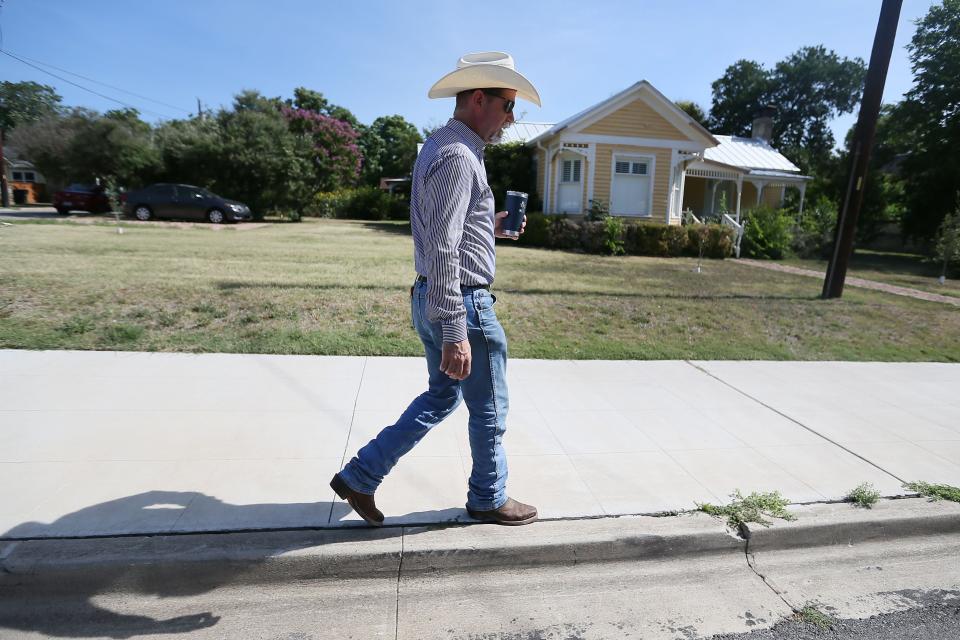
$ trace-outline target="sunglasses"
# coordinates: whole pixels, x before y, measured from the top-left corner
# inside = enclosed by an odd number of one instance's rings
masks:
[[[504,101],[504,113],[512,113],[515,105],[516,104],[515,100],[511,100],[504,97],[492,91],[483,90],[483,94],[499,98]]]

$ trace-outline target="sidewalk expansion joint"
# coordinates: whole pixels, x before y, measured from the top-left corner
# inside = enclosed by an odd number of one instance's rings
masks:
[[[907,481],[847,447],[832,439],[785,413],[753,396],[691,361],[685,360],[684,362],[747,398],[775,413],[813,434],[865,462],[871,466],[892,477],[902,484]]]
[[[352,411],[350,423],[345,441],[344,450],[341,459],[340,469],[338,471],[343,469],[345,463],[353,427],[360,395],[363,385],[365,370],[370,358],[364,357],[363,364]],[[337,502],[335,494],[331,502],[327,523],[332,523],[332,515]]]

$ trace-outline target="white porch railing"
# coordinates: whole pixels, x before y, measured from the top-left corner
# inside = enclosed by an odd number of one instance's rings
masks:
[[[740,253],[741,242],[744,232],[744,225],[738,222],[731,216],[726,213],[722,215],[721,224],[730,226],[735,230],[734,245],[735,257],[740,258]],[[703,222],[693,213],[691,209],[687,209],[682,212],[683,216],[683,224],[702,224]]]
[[[724,224],[733,227],[735,231],[734,248],[736,258],[740,258],[740,252],[741,242],[744,230],[744,225],[739,223],[728,214],[723,214],[722,219],[722,224]]]

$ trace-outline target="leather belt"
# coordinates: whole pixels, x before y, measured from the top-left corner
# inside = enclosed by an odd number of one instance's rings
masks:
[[[490,290],[490,285],[461,285],[461,290],[465,290],[484,289],[488,291]],[[422,282],[426,283],[428,281],[426,277],[422,275],[418,274],[416,278],[416,282]]]

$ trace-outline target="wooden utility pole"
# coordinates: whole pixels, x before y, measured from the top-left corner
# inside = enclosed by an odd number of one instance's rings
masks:
[[[858,120],[850,148],[850,170],[847,187],[836,229],[832,257],[828,267],[822,294],[822,298],[836,298],[842,295],[848,264],[852,253],[856,226],[863,200],[866,176],[882,100],[882,96],[903,0],[883,0],[866,79]]]

